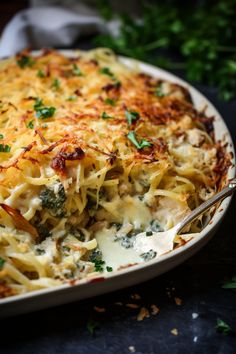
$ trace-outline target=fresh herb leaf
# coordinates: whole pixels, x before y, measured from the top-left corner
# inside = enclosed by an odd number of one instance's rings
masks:
[[[35,62],[31,56],[22,55],[18,60],[17,58],[17,62],[16,60],[18,66],[23,69],[24,68],[33,66]]]
[[[130,111],[126,110],[125,112],[125,116],[129,125],[133,124],[132,123],[140,118],[140,114],[138,112],[134,111]]]
[[[104,270],[105,261],[101,260],[96,260],[92,263],[94,263],[95,271],[98,272],[103,272]]]
[[[140,256],[145,262],[150,260],[156,257],[157,253],[153,250],[152,249],[150,250],[149,251],[142,254]]]
[[[94,321],[93,319],[89,319],[87,323],[87,329],[91,335],[93,335],[95,331],[95,329],[99,326],[98,322]]]
[[[65,100],[70,101],[76,101],[77,100],[77,96],[76,95],[72,95],[70,96]]]
[[[0,134],[0,139],[4,139],[4,135],[2,134]]]
[[[113,270],[113,268],[109,266],[106,267],[107,272],[112,272]]]
[[[51,86],[53,89],[58,90],[59,89],[61,84],[59,79],[55,78]]]
[[[82,73],[80,69],[77,65],[77,64],[74,63],[73,66],[73,74],[77,76],[82,76]]]
[[[162,83],[158,83],[160,84],[156,87],[155,94],[155,95],[161,98],[165,96],[164,92],[163,91],[163,84]]]
[[[30,129],[34,129],[34,122],[32,119],[31,121],[27,123],[26,127]]]
[[[232,331],[232,329],[227,323],[220,319],[217,319],[217,323],[215,329],[216,327],[217,331],[223,333],[225,335],[227,335],[231,333]]]
[[[56,110],[56,108],[54,107],[40,107],[42,108],[37,108],[36,111],[36,117],[40,119],[45,119],[49,118],[53,116]]]
[[[105,119],[109,119],[113,118],[113,117],[109,115],[105,112],[103,112],[101,116],[101,118]]]
[[[3,268],[5,261],[4,259],[0,257],[0,270]]]
[[[148,236],[148,237],[153,235],[153,232],[151,231],[146,231],[146,236]]]
[[[110,77],[114,77],[114,74],[111,72],[109,67],[105,67],[101,68],[99,72],[102,74],[106,75]]]
[[[152,145],[152,143],[144,139],[142,139],[139,143],[136,138],[135,133],[134,131],[130,131],[127,135],[127,138],[135,145],[137,149],[142,149],[146,147],[151,147]]]
[[[222,288],[227,289],[236,289],[236,277],[232,277],[231,281],[229,282],[224,283],[222,286]]]
[[[39,69],[37,73],[37,77],[43,78],[47,77],[46,76],[45,72],[41,69]]]
[[[115,100],[114,100],[110,98],[106,98],[104,101],[105,103],[111,105],[111,106],[115,106],[116,103]]]
[[[154,232],[158,232],[163,231],[163,230],[160,224],[157,220],[153,219],[155,220],[151,220],[150,225],[151,230]]]
[[[34,110],[37,110],[38,108],[43,106],[43,102],[42,99],[38,98],[36,98],[34,106]]]
[[[0,144],[0,152],[2,152],[7,153],[11,151],[11,147],[8,145]]]

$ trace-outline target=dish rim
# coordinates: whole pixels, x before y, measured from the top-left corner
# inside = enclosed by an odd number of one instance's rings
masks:
[[[90,285],[96,281],[102,280],[107,282],[111,279],[117,279],[121,277],[125,274],[132,274],[140,271],[146,269],[166,263],[172,259],[178,258],[178,256],[184,255],[193,249],[197,245],[201,243],[207,235],[213,232],[220,225],[232,199],[232,195],[224,200],[216,210],[212,218],[208,224],[200,233],[185,244],[158,258],[145,262],[129,266],[123,269],[114,271],[110,273],[102,273],[92,277],[87,277],[81,280],[77,280],[72,285],[68,283],[48,288],[41,289],[0,299],[0,309],[1,306],[17,302],[21,302],[30,298],[39,298],[44,295],[51,293],[56,293],[64,291],[71,288],[78,289],[83,286]],[[236,162],[234,144],[229,130],[223,118],[214,105],[198,90],[189,83],[170,72],[153,65],[131,58],[117,55],[120,61],[131,67],[136,64],[140,67],[140,71],[162,79],[169,80],[174,83],[180,84],[189,90],[195,107],[199,110],[198,103],[196,107],[196,101],[202,101],[202,108],[207,106],[206,112],[210,110],[212,112],[215,119],[213,123],[214,127],[214,131],[217,135],[221,125],[222,130],[220,134],[228,144],[227,150],[233,153],[232,161],[232,166],[230,166],[227,175],[227,180],[234,178],[236,170],[235,163]],[[57,51],[67,56],[75,56],[84,51],[78,50],[65,49]],[[37,51],[32,51],[32,55],[40,54],[41,50]],[[92,293],[85,298],[94,296]],[[0,61],[5,59],[0,58]]]

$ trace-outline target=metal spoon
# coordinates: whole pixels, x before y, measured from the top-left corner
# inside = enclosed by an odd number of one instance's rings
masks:
[[[236,188],[236,177],[224,188],[218,193],[203,203],[195,209],[181,221],[172,228],[166,231],[162,232],[153,232],[152,236],[147,236],[146,232],[141,233],[136,235],[134,243],[134,249],[138,254],[148,252],[151,250],[156,252],[157,256],[161,255],[168,252],[172,250],[174,245],[174,240],[176,235],[180,234],[183,229],[200,215],[218,202],[223,200],[234,192]]]

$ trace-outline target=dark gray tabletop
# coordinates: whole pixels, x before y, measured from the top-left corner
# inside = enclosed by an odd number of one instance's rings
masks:
[[[236,353],[236,334],[225,335],[216,331],[215,327],[217,318],[224,320],[236,333],[236,292],[222,288],[222,282],[229,279],[236,274],[236,201],[235,196],[224,220],[217,233],[205,248],[179,267],[159,277],[145,283],[112,293],[87,300],[73,303],[55,308],[7,319],[1,321],[1,335],[0,353],[34,354],[71,353],[91,354],[135,353],[149,354],[154,353],[162,354],[191,353],[230,354]],[[220,101],[217,97],[216,90],[201,86],[196,87],[209,98],[223,116],[235,140],[236,134],[236,102],[228,103]],[[150,312],[150,317],[138,322],[137,317],[141,307],[145,307]],[[151,314],[151,305],[155,305],[161,310],[157,315]],[[89,332],[88,328],[95,324],[94,334]],[[181,306],[175,303],[180,301],[176,297],[182,300]],[[134,303],[140,306],[135,309]]]

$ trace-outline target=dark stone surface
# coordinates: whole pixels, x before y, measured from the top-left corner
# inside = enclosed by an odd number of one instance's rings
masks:
[[[130,353],[129,346],[135,346],[135,353],[149,354],[153,353],[164,354],[190,353],[231,354],[236,353],[236,334],[226,336],[216,331],[215,327],[217,318],[224,320],[236,331],[236,292],[229,290],[221,289],[222,281],[230,279],[231,275],[236,275],[236,259],[235,255],[236,245],[236,220],[235,216],[236,202],[235,197],[223,223],[216,234],[207,246],[186,262],[172,271],[152,280],[130,288],[94,298],[54,308],[1,321],[1,342],[0,353],[29,354],[75,353],[90,354],[96,353],[107,354]],[[213,102],[224,118],[235,140],[236,134],[236,102],[226,103],[217,99],[216,90],[201,86],[196,87]],[[128,303],[136,303],[149,309],[153,303],[160,308],[160,313],[145,319],[140,323],[135,319],[140,309],[131,309],[124,305]],[[92,336],[87,329],[87,323],[92,320],[97,322],[98,326]],[[106,309],[105,313],[98,313],[93,309],[95,305]],[[175,296],[182,299],[182,306],[177,306],[174,300]],[[141,296],[141,300],[132,300],[131,295],[137,293]],[[178,337],[170,333],[173,328],[178,328]],[[193,313],[200,315],[195,319],[191,318]],[[121,301],[123,305],[114,304]]]

